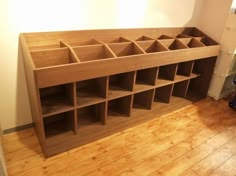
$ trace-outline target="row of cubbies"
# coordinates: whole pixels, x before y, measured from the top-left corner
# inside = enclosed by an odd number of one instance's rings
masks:
[[[169,103],[172,96],[192,98],[194,96],[195,86],[190,86],[196,84],[196,80],[201,79],[201,71],[198,62],[202,62],[202,60],[196,60],[175,64],[167,65],[124,73],[86,80],[79,81],[77,82],[40,89],[40,96],[45,134],[46,138],[69,132],[77,133],[78,129],[85,128],[93,124],[102,125],[109,125],[109,120],[113,118],[126,117],[132,118],[132,109],[151,109],[153,102],[164,103]]]
[[[151,53],[163,52],[167,51],[184,49],[217,45],[214,41],[207,37],[193,37],[186,35],[181,34],[176,37],[178,38],[173,38],[169,36],[163,35],[157,39],[145,36],[140,37],[135,40],[131,40],[120,37],[112,40],[106,41],[101,41],[93,39],[83,43],[73,42],[75,43],[65,42],[61,41],[58,48],[40,49],[31,51],[31,55],[34,62],[36,68],[50,67],[50,66],[70,64],[82,62],[87,62],[96,60],[117,58],[125,56],[137,55]]]

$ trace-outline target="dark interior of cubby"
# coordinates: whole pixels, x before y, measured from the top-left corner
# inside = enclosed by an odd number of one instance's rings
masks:
[[[204,45],[209,46],[214,45],[218,45],[217,42],[216,42],[210,38],[208,37],[204,37],[200,40]]]
[[[172,95],[174,96],[181,97],[185,97],[187,93],[189,82],[189,80],[185,80],[185,81],[178,82],[174,84],[173,93]]]
[[[160,52],[164,51],[168,51],[168,49],[163,45],[159,42],[157,41],[146,41],[144,42],[138,42],[138,43],[142,49],[143,48],[145,51],[145,52],[149,53]]]
[[[178,64],[177,75],[190,76],[192,72],[193,68],[193,63],[194,65],[193,61],[190,61],[186,62],[182,62]]]
[[[50,113],[55,113],[67,110],[74,107],[74,103],[73,84],[71,83],[72,84],[67,84],[45,88],[41,88],[39,94],[40,94],[40,98],[42,109],[42,111],[43,115],[52,114]]]
[[[210,58],[205,58],[197,60],[194,61],[193,72],[194,73],[200,75],[200,76],[190,81],[190,86],[195,92],[199,92],[197,93],[200,98],[206,97],[207,96],[207,92],[210,84],[210,82],[216,61],[216,58],[218,57],[208,57]],[[205,81],[208,80],[210,81]]]
[[[130,96],[126,96],[124,97],[108,101],[108,117],[129,117],[131,114],[131,105],[132,101],[131,103],[132,97]]]
[[[57,65],[61,65],[73,63],[77,62],[77,61],[72,54],[68,48],[59,48],[57,49],[49,49],[37,51],[32,51],[31,54],[34,64],[36,68],[48,67]]]
[[[81,106],[89,104],[97,103],[99,101],[103,100],[107,95],[107,91],[108,77],[99,77],[101,78],[97,78],[81,81],[77,82],[76,84],[77,102],[77,106]]]
[[[97,124],[99,123],[102,124],[100,125],[105,124],[105,114],[106,116],[105,107],[105,103],[103,102],[104,103],[100,103],[84,107],[77,110],[77,118],[78,128],[87,127],[85,126],[91,125],[96,123]]]
[[[158,68],[156,67],[152,68],[151,68],[139,70],[136,73],[136,82],[134,83],[138,84],[153,85],[155,85],[156,81],[156,79]]]
[[[154,93],[154,89],[150,90],[134,94],[133,103],[133,108],[138,109],[151,109],[153,100]]]
[[[169,65],[161,66],[160,65],[158,75],[158,79],[165,80],[169,80],[174,81],[177,67],[177,64],[173,64]]]
[[[116,55],[116,56],[120,57],[123,56],[136,55],[140,54],[144,54],[142,50],[140,50],[140,48],[134,43],[119,43],[115,44],[109,44],[109,46]]]
[[[113,55],[106,46],[101,44],[101,45],[88,46],[84,46],[74,47],[73,49],[81,62],[85,62],[94,60],[98,60],[111,58],[115,57]]]
[[[172,93],[173,88],[173,84],[165,86],[157,88],[156,87],[154,99],[155,102],[168,103],[170,102],[170,100]]]
[[[203,32],[196,28],[185,28],[183,32],[181,33],[187,35],[194,37],[204,37],[205,35]]]
[[[137,37],[136,41],[142,41],[155,40],[153,38],[146,36],[142,36],[138,38]]]
[[[43,121],[45,132],[46,139],[47,138],[51,137],[71,131],[72,133],[74,130],[74,111],[70,111],[66,112],[51,116],[43,118]]]
[[[131,91],[133,90],[134,78],[135,72],[126,72],[128,73],[123,73],[109,76],[109,84],[108,97],[116,96],[117,94],[121,94],[125,91]]]

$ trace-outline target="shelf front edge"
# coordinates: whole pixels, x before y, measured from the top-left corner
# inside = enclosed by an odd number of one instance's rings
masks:
[[[186,49],[147,54],[138,55],[122,57],[111,59],[105,59],[96,61],[80,63],[76,64],[59,66],[47,68],[42,68],[34,70],[37,84],[39,88],[47,87],[57,85],[83,80],[115,74],[143,69],[148,68],[165,65],[177,63],[204,58],[216,56],[219,54],[220,45],[215,45],[217,46],[213,46],[194,48]]]

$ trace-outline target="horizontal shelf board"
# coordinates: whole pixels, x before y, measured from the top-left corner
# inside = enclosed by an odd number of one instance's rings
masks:
[[[136,84],[134,86],[133,92],[136,93],[142,92],[143,91],[150,90],[155,88],[156,87],[152,85],[148,85],[144,83],[138,82],[136,82]]]
[[[70,106],[66,107],[64,107],[60,109],[59,109],[56,111],[49,113],[43,114],[42,117],[45,118],[50,116],[55,115],[66,112],[74,110],[74,107]]]
[[[77,92],[77,107],[80,108],[78,107],[83,107],[99,103],[105,101],[105,98],[100,97],[96,94],[92,92],[88,92],[82,91],[84,92]]]
[[[191,73],[190,78],[191,79],[192,79],[196,78],[200,76],[199,74]]]
[[[172,84],[174,83],[174,81],[163,79],[158,78],[156,82],[156,87],[160,87]]]
[[[133,94],[132,93],[132,91],[129,91],[121,88],[117,86],[110,86],[108,92],[108,99],[110,100],[118,98],[129,95]]]
[[[41,99],[42,108],[42,112],[43,116],[45,116],[56,113],[66,111],[70,109],[72,109],[74,108],[73,105],[70,104],[68,99],[65,97],[59,95],[56,95],[52,96],[48,96],[44,98]]]
[[[188,80],[191,78],[189,76],[177,75],[176,74],[174,82],[176,83],[177,82],[186,81],[184,80]]]

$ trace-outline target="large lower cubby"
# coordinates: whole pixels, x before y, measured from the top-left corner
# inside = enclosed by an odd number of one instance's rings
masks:
[[[177,64],[173,64],[169,65],[161,66],[159,68],[158,77],[157,75],[156,85],[160,87],[165,85],[172,84],[175,79],[177,68]]]
[[[189,80],[185,80],[185,81],[178,82],[174,84],[173,92],[172,95],[174,96],[181,97],[185,97],[187,93],[188,90]]]
[[[156,67],[152,68],[144,69],[136,71],[136,78],[134,88],[134,92],[137,92],[152,88],[153,88],[154,84],[155,86],[157,74],[158,72],[158,68]]]
[[[108,77],[99,77],[101,78],[96,78],[82,81],[78,81],[76,84],[77,105],[79,107],[81,107],[98,103],[104,101],[104,100],[107,96]]]
[[[177,110],[206,97],[220,47],[214,40],[197,28],[190,27],[164,28],[116,29],[72,31],[29,33],[20,34],[20,45],[24,58],[25,72],[30,101],[33,122],[42,149],[46,157],[61,153],[134,126]]]
[[[105,122],[106,112],[106,106],[105,102],[101,102],[103,103],[100,103],[84,107],[80,108],[77,109],[77,118],[78,128],[86,128],[88,125],[101,124],[101,125],[107,123]]]
[[[133,108],[138,109],[151,109],[154,96],[154,89],[153,89],[151,90],[150,90],[134,94],[133,101]]]
[[[68,84],[67,84],[55,86],[44,88],[39,89],[40,98],[42,113],[44,117],[59,113],[73,109],[74,105],[74,84],[72,83]]]
[[[125,117],[129,117],[131,114],[132,98],[131,94],[130,96],[127,96],[120,98],[108,101],[108,121],[109,119],[110,118]]]
[[[69,111],[62,113],[58,114],[43,118],[44,129],[45,131],[45,136],[46,138],[55,137],[55,136],[69,132],[70,133],[76,133],[75,124],[74,115],[74,111]]]
[[[170,102],[170,99],[172,94],[173,88],[173,84],[169,84],[171,85],[168,85],[161,87],[156,88],[155,93],[154,100],[155,102],[168,103]]]
[[[125,95],[129,95],[132,92],[135,79],[135,72],[129,72],[125,73],[117,74],[109,76],[108,96],[109,99],[112,99],[120,97]]]

